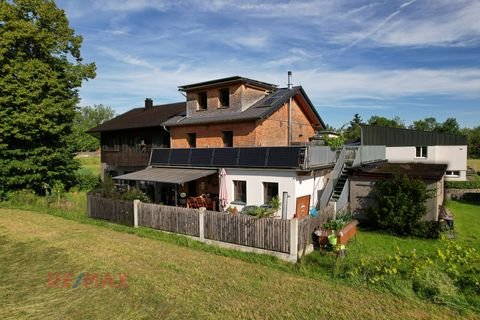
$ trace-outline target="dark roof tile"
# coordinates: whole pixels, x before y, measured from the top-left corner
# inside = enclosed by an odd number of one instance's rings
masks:
[[[89,130],[90,133],[109,131],[128,129],[154,127],[163,125],[164,122],[177,115],[185,114],[186,106],[186,102],[180,102],[178,103],[167,104],[154,106],[150,109],[140,108],[135,108]]]

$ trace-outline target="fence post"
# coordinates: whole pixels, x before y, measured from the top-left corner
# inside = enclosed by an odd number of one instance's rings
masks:
[[[138,209],[140,201],[140,200],[137,199],[133,201],[133,212],[134,224],[134,228],[138,228]]]
[[[298,257],[298,220],[297,218],[294,218],[290,219],[290,257],[291,259],[296,261]]]
[[[91,202],[92,199],[90,198],[92,197],[91,194],[87,194],[87,215],[90,219],[91,217],[91,209],[92,211],[91,205],[92,207]]]
[[[202,241],[204,238],[204,220],[205,212],[206,208],[204,207],[200,207],[199,210],[199,237]]]

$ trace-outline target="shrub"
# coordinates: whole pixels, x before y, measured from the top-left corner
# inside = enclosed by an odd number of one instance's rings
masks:
[[[410,235],[426,237],[428,233],[428,228],[420,223],[421,218],[426,214],[427,210],[425,202],[429,197],[425,184],[420,180],[410,178],[403,174],[395,174],[392,180],[383,180],[377,181],[374,187],[373,194],[376,206],[367,209],[366,213],[370,223],[373,228],[387,231],[394,234],[401,235]]]
[[[37,202],[38,198],[33,190],[25,189],[16,191],[12,192],[7,193],[7,199],[9,203],[15,206],[21,206],[25,205],[30,206],[35,205]]]
[[[480,181],[445,181],[445,186],[446,188],[459,189],[480,189]]]
[[[95,175],[89,170],[85,168],[82,168],[77,171],[75,176],[76,180],[76,186],[77,186],[79,190],[85,191],[89,191],[95,189],[98,185],[100,181],[99,182],[99,177]]]
[[[145,202],[150,203],[151,201],[151,199],[143,192],[139,189],[135,187],[131,188],[120,195],[122,196],[120,196],[122,200],[140,200],[141,202]]]
[[[260,218],[264,217],[268,217],[272,215],[276,210],[271,208],[261,207],[251,205],[253,206],[248,206],[244,207],[241,213],[252,216]]]

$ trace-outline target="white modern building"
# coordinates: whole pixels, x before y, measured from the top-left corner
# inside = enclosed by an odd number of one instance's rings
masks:
[[[385,156],[389,163],[414,163],[437,164],[446,164],[447,168],[445,174],[445,179],[462,181],[466,180],[467,162],[467,137],[461,135],[396,128],[383,127],[379,126],[362,126],[362,145],[366,146],[379,145],[385,146]]]

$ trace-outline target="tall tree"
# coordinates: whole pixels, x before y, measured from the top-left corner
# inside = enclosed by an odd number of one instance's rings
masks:
[[[58,180],[67,186],[72,183],[75,169],[79,165],[73,158],[73,152],[66,139],[71,132],[72,124],[75,114],[75,107],[78,102],[78,89],[84,80],[95,77],[95,64],[82,64],[80,52],[82,37],[75,34],[70,27],[64,11],[59,9],[53,0],[1,0],[0,5],[0,116],[1,120],[0,125],[0,199],[8,191],[23,188],[31,188],[39,192],[46,183],[51,186]]]
[[[460,128],[458,123],[456,119],[454,118],[448,118],[440,125],[439,125],[435,131],[446,133],[459,134],[460,132]]]
[[[428,117],[422,120],[414,121],[412,126],[411,124],[410,128],[413,129],[423,131],[435,131],[439,127],[439,123],[437,122],[436,118],[432,117]]]
[[[405,124],[403,120],[399,119],[401,118],[397,116],[393,117],[395,118],[389,119],[382,116],[373,116],[366,122],[370,125],[381,126],[396,128],[405,128]]]
[[[361,117],[358,113],[356,113],[353,118],[350,122],[349,126],[346,130],[345,135],[345,139],[348,141],[354,141],[361,138],[361,131],[360,126],[363,122],[362,118]]]
[[[98,105],[81,107],[76,112],[73,125],[73,131],[69,139],[68,139],[73,146],[76,152],[85,151],[94,151],[100,149],[100,143],[98,138],[87,133],[86,131],[99,125],[100,124],[113,118],[115,114],[114,110],[110,106]]]
[[[471,159],[472,158],[480,159],[480,126],[471,129],[467,129],[466,133],[468,138],[468,155]]]

